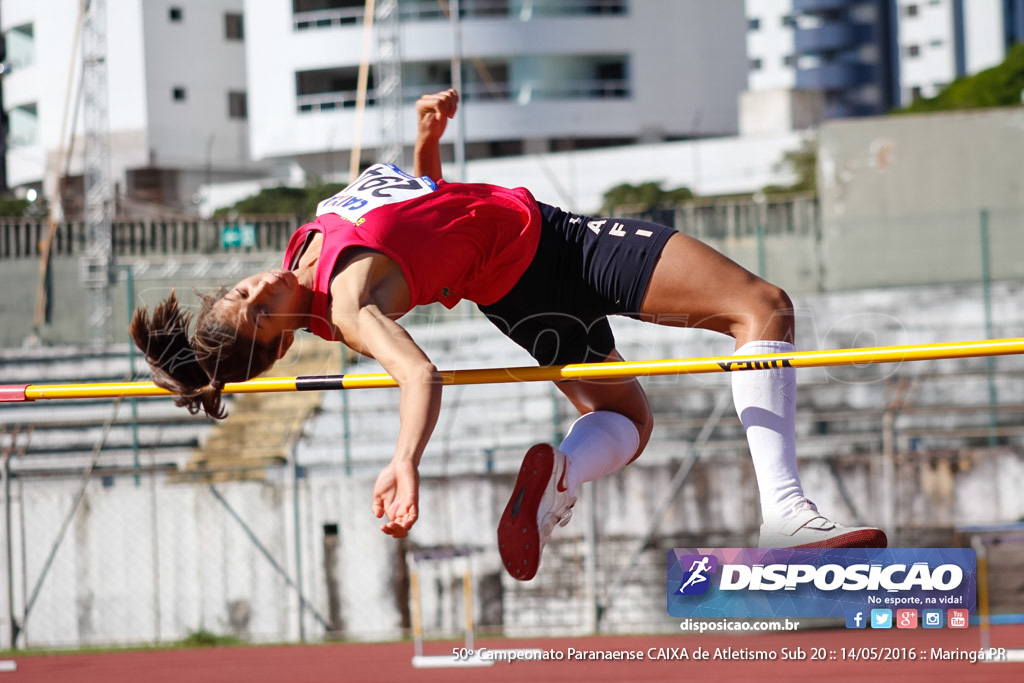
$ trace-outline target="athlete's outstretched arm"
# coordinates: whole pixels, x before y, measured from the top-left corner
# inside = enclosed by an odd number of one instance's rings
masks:
[[[436,181],[443,179],[439,142],[446,128],[448,120],[455,116],[459,98],[458,93],[452,88],[439,93],[421,96],[416,103],[417,123],[417,136],[414,149],[414,175],[419,176],[427,176]]]
[[[418,518],[419,465],[425,448],[437,422],[441,404],[442,382],[435,366],[405,330],[374,304],[361,307],[358,319],[363,350],[376,359],[400,386],[399,418],[400,426],[395,451],[391,462],[383,468],[374,486],[372,510],[376,517],[388,516],[380,530],[396,538],[405,537]]]
[[[358,352],[376,359],[400,386],[400,426],[394,455],[389,465],[383,468],[374,487],[372,510],[376,517],[388,516],[381,529],[384,533],[399,538],[405,536],[418,518],[419,463],[437,421],[441,403],[442,380],[435,366],[407,332],[394,319],[408,311],[408,289],[400,275],[395,274],[394,265],[379,253],[357,259],[336,276],[332,284],[332,320],[344,343]],[[391,263],[391,268],[380,265]]]

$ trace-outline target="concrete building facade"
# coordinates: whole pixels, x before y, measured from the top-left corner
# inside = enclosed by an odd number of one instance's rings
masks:
[[[553,0],[463,1],[457,30],[437,2],[400,1],[403,99],[408,108],[419,95],[452,85],[452,54],[459,52],[462,62],[466,152],[468,159],[736,134],[738,94],[746,87],[742,2],[735,0],[711,3],[694,0]],[[295,160],[306,173],[330,176],[348,171],[350,149],[360,144],[370,158],[381,141],[375,75],[371,73],[365,118],[361,120],[356,107],[359,65],[364,55],[363,2],[340,0],[321,1],[247,0],[246,6],[252,154],[256,159]],[[406,145],[413,143],[414,120],[407,115],[402,133]]]
[[[171,2],[144,2],[140,0],[106,0],[106,55],[112,175],[122,209],[144,214],[193,212],[200,183],[216,179],[242,178],[264,173],[263,165],[253,164],[249,153],[245,39],[242,0],[175,0]],[[80,95],[81,51],[77,27],[81,20],[78,0],[55,0],[41,4],[32,0],[3,0],[2,29],[8,47],[7,62],[11,68],[4,81],[5,107],[9,115],[8,182],[15,190],[42,189],[49,198],[56,189],[58,173],[70,173],[69,194],[80,193],[82,166]],[[64,208],[73,215],[77,201],[69,196]],[[73,129],[77,134],[69,152],[69,140]]]
[[[893,73],[893,12],[888,0],[747,0],[747,45],[750,71],[749,87],[752,92],[768,92],[780,90],[816,91],[822,94],[825,118],[838,118],[882,113],[893,105],[893,91],[890,83]]]
[[[906,105],[921,97],[932,97],[958,77],[973,74],[999,64],[1005,57],[1007,48],[1024,39],[1024,0],[898,0],[899,104]]]
[[[1010,46],[1024,39],[1024,0],[778,0],[746,0],[749,93],[775,99],[778,91],[821,92],[825,118],[877,115],[908,104],[921,97],[932,97],[958,77],[973,74],[1002,62]]]

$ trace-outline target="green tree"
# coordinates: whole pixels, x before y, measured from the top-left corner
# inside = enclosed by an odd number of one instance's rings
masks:
[[[219,218],[234,213],[246,215],[273,214],[285,214],[294,215],[304,219],[312,217],[315,213],[317,204],[324,199],[331,196],[344,188],[345,184],[333,183],[322,183],[318,181],[299,188],[282,186],[263,189],[257,194],[239,201],[229,207],[224,207],[216,210],[214,216]]]
[[[817,141],[813,139],[805,139],[799,149],[786,152],[776,168],[780,170],[788,170],[796,176],[796,181],[790,185],[768,185],[761,191],[765,194],[773,194],[807,192],[814,193],[817,189]]]
[[[916,113],[1020,105],[1024,89],[1024,43],[1018,43],[1009,50],[1005,59],[1001,64],[973,75],[959,78],[950,84],[933,98],[920,99],[896,113]]]
[[[22,217],[26,215],[32,204],[28,199],[19,199],[6,197],[8,198],[0,198],[0,217]]]
[[[648,210],[661,206],[676,204],[694,198],[694,193],[687,187],[679,187],[669,190],[663,190],[660,182],[647,181],[638,185],[622,184],[613,187],[604,193],[603,198],[602,212],[608,213],[622,207],[637,208]]]

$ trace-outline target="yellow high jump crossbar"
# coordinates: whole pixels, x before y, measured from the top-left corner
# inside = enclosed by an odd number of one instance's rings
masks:
[[[801,368],[858,365],[1020,354],[1024,352],[1024,338],[881,347],[872,347],[757,355],[573,364],[568,365],[450,370],[440,372],[444,385],[459,385],[614,378],[714,373],[786,367]],[[24,402],[59,399],[85,399],[160,396],[173,394],[149,382],[122,382],[82,384],[22,384],[0,385],[0,402]],[[397,382],[387,373],[260,378],[225,385],[223,392],[229,394],[397,387]]]

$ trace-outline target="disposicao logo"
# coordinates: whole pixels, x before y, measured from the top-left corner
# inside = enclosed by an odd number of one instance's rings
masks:
[[[824,616],[845,617],[849,628],[893,628],[892,614],[898,609],[913,610],[915,615],[925,608],[970,610],[975,606],[976,562],[973,550],[964,548],[940,549],[731,549],[674,549],[668,553],[668,613],[680,617],[749,617]],[[874,621],[874,613],[889,610],[890,616],[886,626]],[[864,624],[852,619],[859,612]]]

